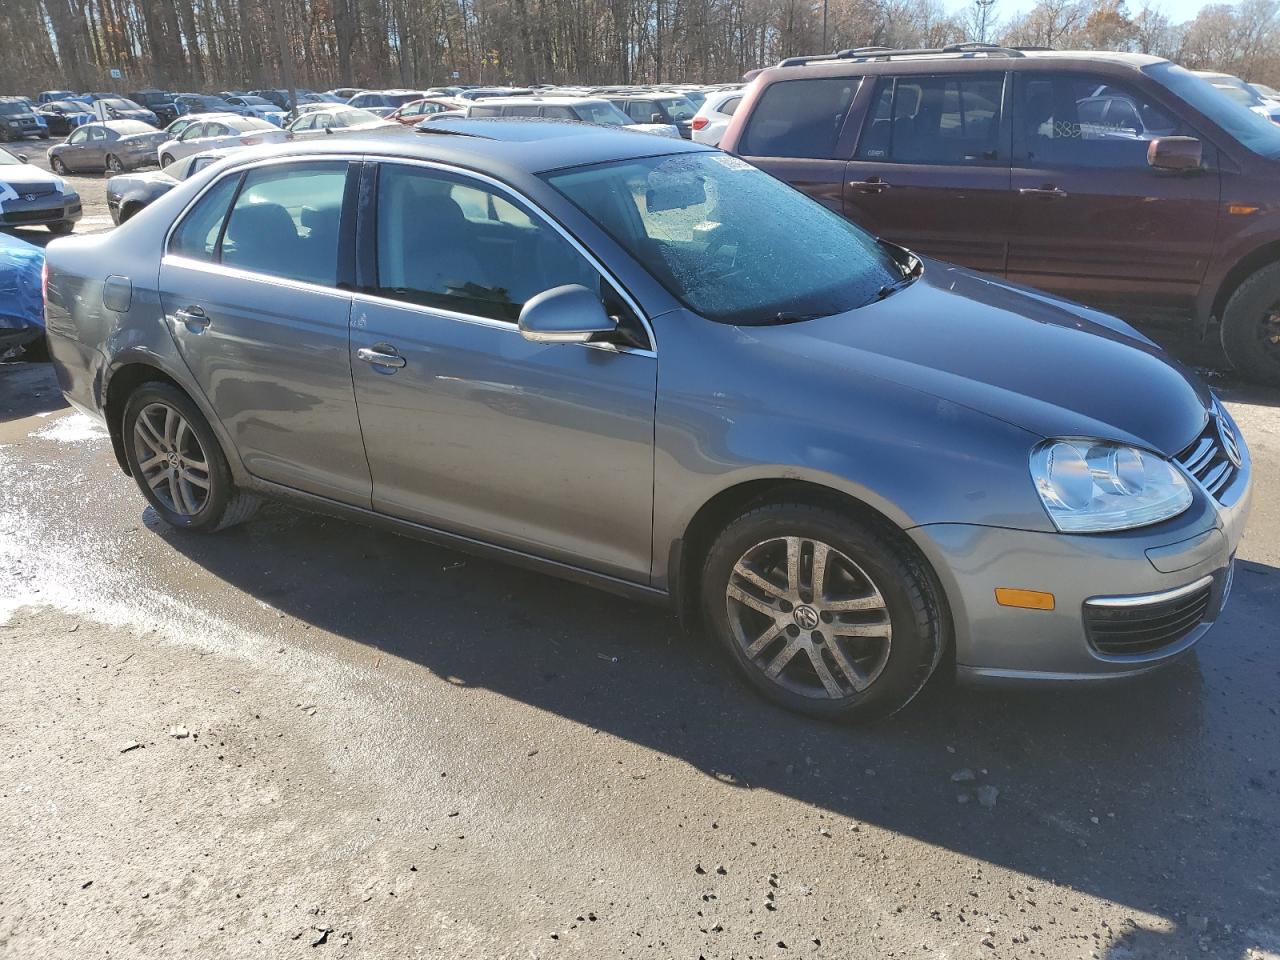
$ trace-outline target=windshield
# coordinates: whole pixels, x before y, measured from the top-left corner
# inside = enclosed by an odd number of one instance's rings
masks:
[[[14,102],[0,102],[0,115],[9,116],[16,116],[25,114],[30,112],[29,108],[20,103]]]
[[[587,122],[606,125],[628,125],[632,123],[631,119],[622,111],[613,104],[607,101],[589,101],[577,105],[574,109],[581,119]]]
[[[20,160],[17,157],[3,149],[0,149],[0,166],[11,165],[20,165],[24,162]]]
[[[847,311],[874,301],[904,277],[904,270],[870,235],[806,196],[742,160],[716,152],[651,157],[580,167],[545,175],[548,182],[606,231],[691,310],[711,320],[746,325],[795,321]]]
[[[689,100],[682,96],[670,98],[659,98],[672,120],[678,122],[690,120],[696,115],[697,109]]]
[[[240,102],[247,105],[266,106],[274,107],[276,106],[263,97],[250,95],[246,95],[238,98]]]
[[[1270,158],[1280,158],[1280,126],[1230,98],[1219,88],[1183,68],[1166,61],[1143,68],[1146,73],[1221,127],[1248,149],[1259,155]]]

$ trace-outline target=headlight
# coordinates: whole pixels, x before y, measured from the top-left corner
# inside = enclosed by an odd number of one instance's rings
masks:
[[[1081,440],[1050,440],[1038,446],[1031,455],[1031,473],[1038,493],[1054,525],[1062,532],[1087,533],[1128,529],[1157,523],[1181,514],[1192,502],[1192,492],[1184,475],[1172,463],[1153,453],[1105,441]]]

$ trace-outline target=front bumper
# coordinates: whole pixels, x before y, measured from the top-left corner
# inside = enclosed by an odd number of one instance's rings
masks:
[[[958,676],[973,680],[1095,680],[1139,674],[1175,659],[1195,645],[1217,620],[1230,589],[1232,564],[1252,502],[1251,465],[1247,460],[1219,503],[1197,486],[1192,506],[1178,518],[1148,528],[1101,535],[1069,535],[960,524],[930,524],[907,531],[929,559],[942,582],[953,616]],[[1159,625],[1180,625],[1168,643],[1131,645],[1140,652],[1123,654],[1096,629],[1100,609],[1139,619],[1149,609]],[[1048,592],[1056,597],[1052,611],[999,606],[994,593],[998,586]],[[1200,607],[1175,607],[1195,601]],[[1141,636],[1162,636],[1157,629]]]
[[[20,197],[0,202],[0,226],[12,227],[49,224],[64,221],[78,221],[82,215],[82,205],[78,194],[72,193],[60,194],[55,193],[41,196],[29,201]]]

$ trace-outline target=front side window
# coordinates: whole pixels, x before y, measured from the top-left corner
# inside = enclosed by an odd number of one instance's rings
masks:
[[[905,271],[874,239],[842,217],[740,159],[716,152],[653,157],[600,164],[546,174],[547,181],[609,234],[691,310],[711,320],[746,325],[797,321],[847,311],[874,301],[883,289],[902,279]]]
[[[953,76],[881,78],[877,86],[872,109],[864,125],[856,155],[858,159],[918,164],[956,165],[990,163],[999,159],[999,133],[1004,76],[969,74]]]
[[[82,143],[88,139],[89,131],[86,129],[81,128],[74,131],[68,139],[68,144],[74,145]]]
[[[201,124],[193,123],[185,128],[179,136],[179,141],[188,141],[196,139],[204,135],[206,128],[206,124]]]
[[[221,246],[221,263],[248,271],[329,286],[336,285],[340,218],[347,177],[346,161],[261,167],[248,172],[229,216]]]
[[[470,315],[515,323],[525,302],[540,292],[566,284],[580,284],[596,290],[602,281],[597,271],[564,237],[499,192],[483,184],[439,171],[388,164],[380,169],[377,208],[377,293],[384,297]]]
[[[750,117],[740,151],[746,156],[836,159],[837,139],[861,79],[853,76],[791,80],[770,84],[765,90]]]
[[[1065,75],[1021,74],[1016,76],[1014,116],[1015,162],[1030,167],[1054,168],[1073,167],[1113,169],[1146,168],[1149,141],[1163,136],[1190,135],[1190,131],[1149,97],[1134,88],[1107,79],[1080,74]]]

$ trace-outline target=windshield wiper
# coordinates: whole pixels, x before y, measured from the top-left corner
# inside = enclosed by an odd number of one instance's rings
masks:
[[[806,321],[829,315],[829,312],[823,312],[803,314],[792,312],[780,311],[771,315],[738,321],[737,324],[743,326],[759,326],[788,324]]]

